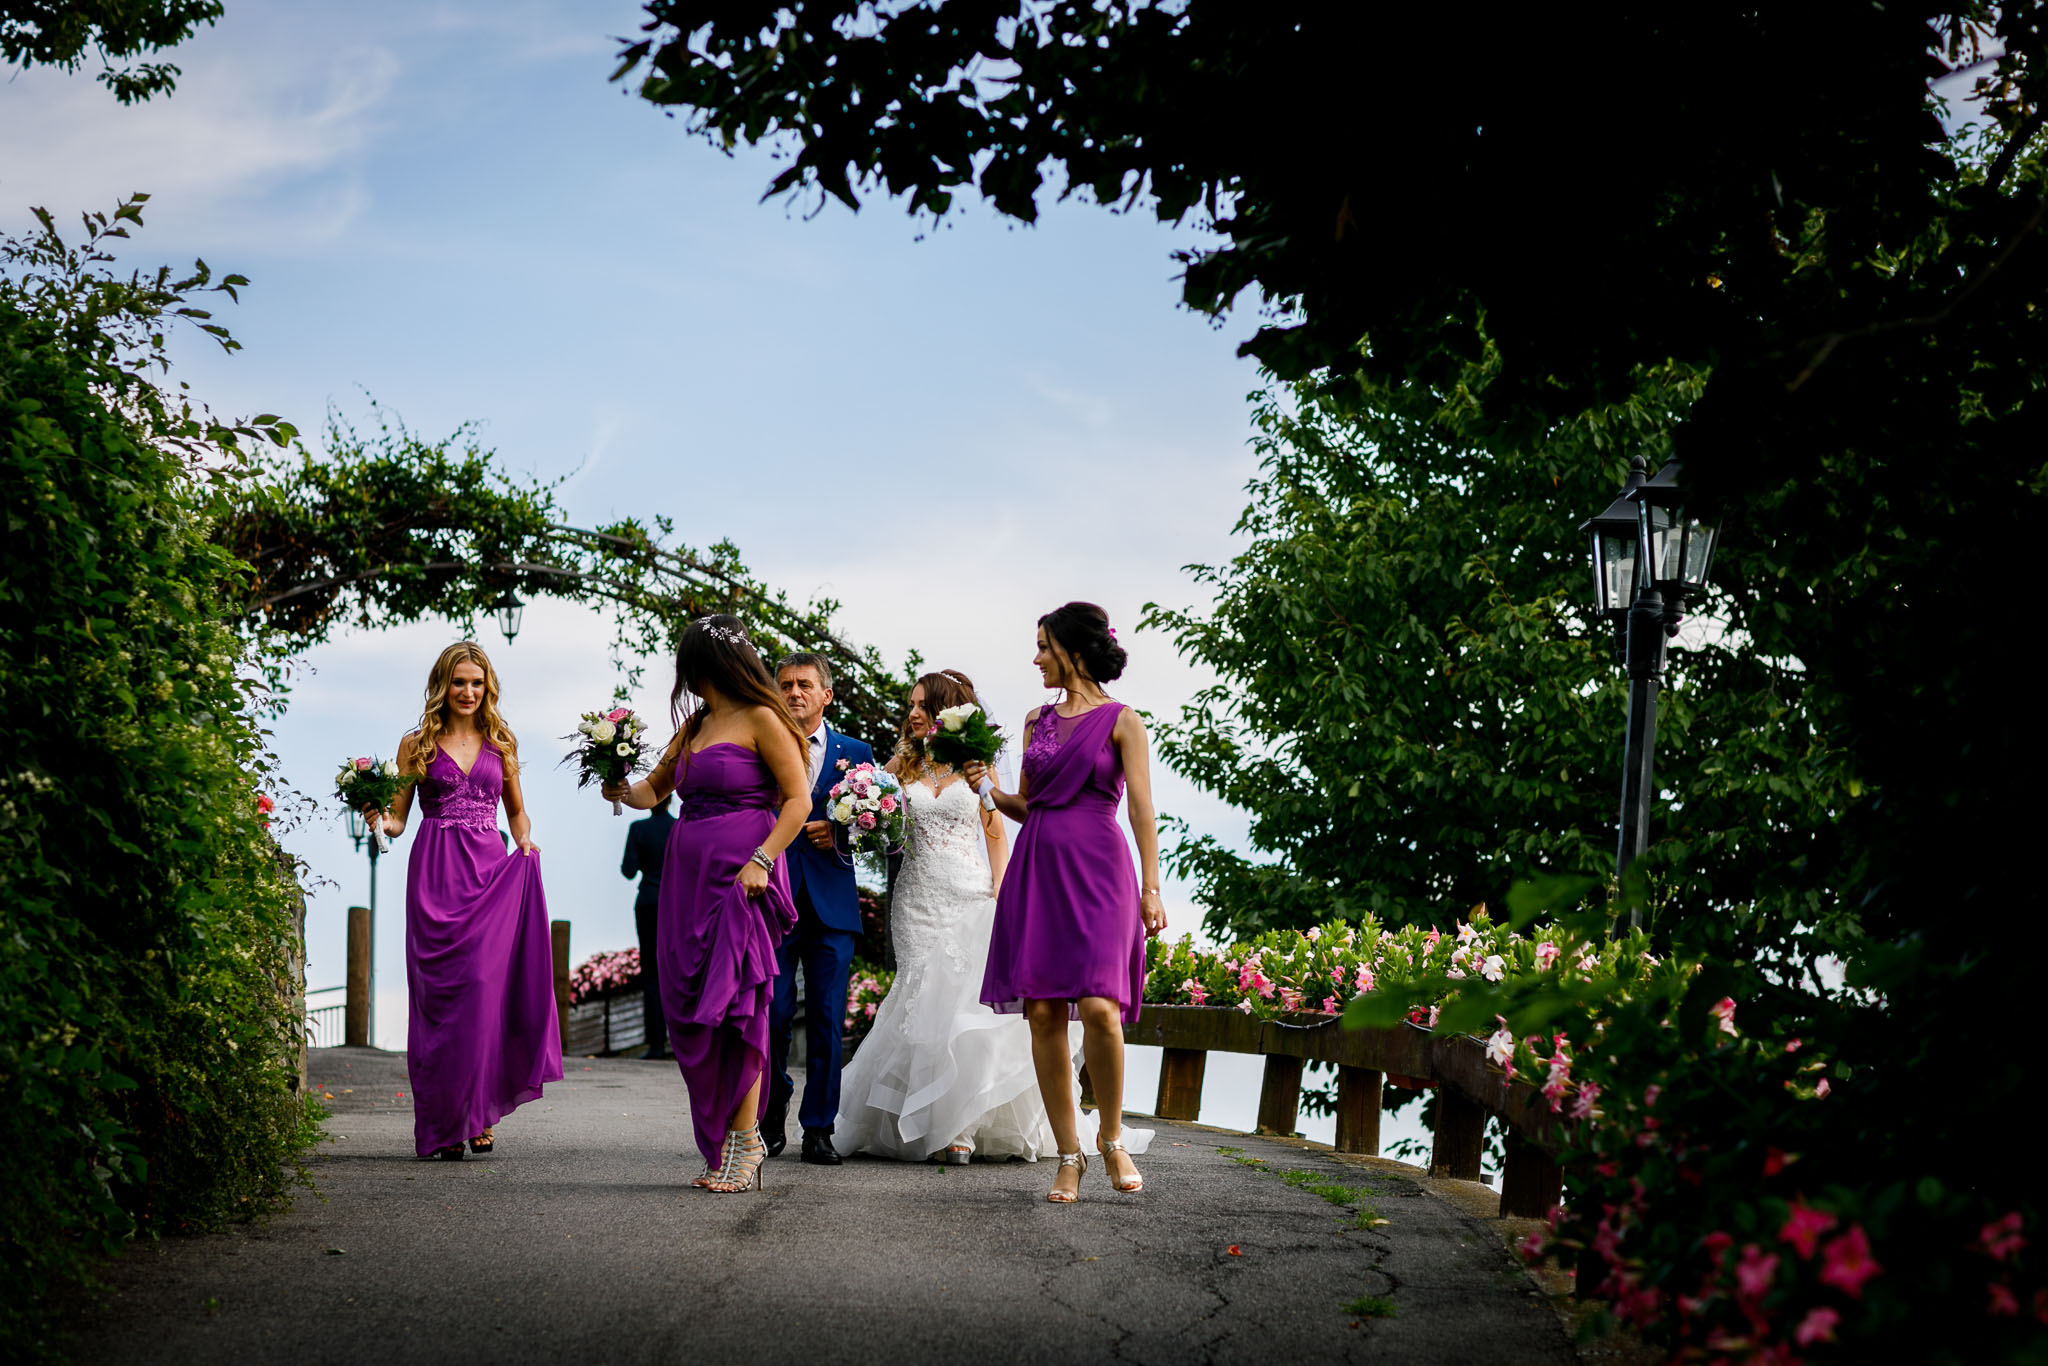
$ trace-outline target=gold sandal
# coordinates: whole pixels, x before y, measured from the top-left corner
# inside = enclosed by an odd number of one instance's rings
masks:
[[[1059,1165],[1063,1172],[1068,1167],[1078,1168],[1076,1192],[1070,1193],[1061,1190],[1056,1186],[1047,1193],[1047,1201],[1054,1203],[1075,1203],[1078,1198],[1079,1177],[1085,1175],[1087,1160],[1085,1154],[1078,1151],[1074,1153],[1058,1153]],[[1057,1173],[1055,1180],[1060,1179]]]
[[[1109,1154],[1113,1151],[1124,1153],[1127,1164],[1131,1161],[1124,1139],[1119,1135],[1117,1138],[1105,1140],[1098,1139],[1098,1147],[1104,1159],[1105,1171],[1110,1172]],[[1112,1173],[1111,1178],[1113,1189],[1125,1193],[1135,1193],[1143,1189],[1143,1180],[1132,1163],[1132,1175],[1128,1182],[1121,1182]]]
[[[767,1156],[767,1149],[758,1124],[745,1131],[729,1131],[721,1157],[721,1168],[707,1188],[715,1193],[737,1193],[763,1189],[761,1170]]]

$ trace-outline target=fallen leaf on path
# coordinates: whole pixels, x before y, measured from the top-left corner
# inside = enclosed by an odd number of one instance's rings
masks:
[[[325,1255],[345,1255],[346,1250],[339,1247],[330,1246],[324,1249]]]
[[[1236,1257],[1242,1257],[1243,1253],[1240,1245],[1233,1244],[1228,1246],[1226,1250],[1228,1255]]]

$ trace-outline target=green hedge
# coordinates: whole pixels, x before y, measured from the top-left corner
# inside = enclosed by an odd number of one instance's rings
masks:
[[[51,232],[0,244],[0,655],[0,1154],[0,1344],[35,1355],[46,1348],[48,1292],[89,1279],[94,1264],[135,1234],[211,1226],[275,1206],[293,1180],[315,1116],[297,1090],[298,890],[256,807],[265,754],[243,644],[223,621],[247,570],[208,539],[236,446],[252,432],[217,427],[151,382],[141,361],[160,354],[162,327],[208,277],[112,279],[91,250],[69,251]],[[113,234],[135,211],[127,205],[93,235]]]

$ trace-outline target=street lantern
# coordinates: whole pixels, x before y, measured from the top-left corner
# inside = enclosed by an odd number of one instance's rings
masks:
[[[495,613],[501,630],[508,644],[512,643],[521,628],[524,603],[508,589],[492,606],[491,610]]]
[[[1662,467],[1653,478],[1624,494],[1624,500],[1634,504],[1638,517],[1638,536],[1644,576],[1666,602],[1666,634],[1675,634],[1687,599],[1703,594],[1717,539],[1717,528],[1703,520],[1687,504],[1687,495],[1680,485],[1681,467],[1675,460]]]
[[[1620,877],[1647,848],[1654,783],[1654,755],[1659,694],[1668,638],[1676,633],[1687,599],[1703,593],[1717,538],[1716,529],[1688,509],[1678,462],[1669,462],[1652,477],[1644,479],[1645,462],[1636,458],[1621,496],[1580,529],[1590,532],[1600,615],[1614,624],[1630,681],[1616,867]],[[1630,928],[1640,925],[1639,911],[1630,907]]]
[[[1641,538],[1641,507],[1630,498],[1647,481],[1648,471],[1642,456],[1632,458],[1629,475],[1621,491],[1606,509],[1581,525],[1580,531],[1589,535],[1597,609],[1601,617],[1615,626],[1617,653],[1622,642],[1622,629],[1636,586]]]
[[[356,851],[361,852],[367,831],[367,827],[363,814],[351,806],[346,811],[346,828]]]

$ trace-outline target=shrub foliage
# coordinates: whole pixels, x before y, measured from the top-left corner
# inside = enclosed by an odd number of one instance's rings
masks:
[[[298,886],[263,823],[257,800],[267,767],[244,644],[229,624],[247,572],[210,534],[248,444],[291,435],[276,419],[224,425],[159,385],[164,330],[182,319],[220,333],[193,300],[243,283],[199,266],[188,277],[111,275],[103,245],[139,219],[139,199],[88,220],[85,246],[67,247],[47,218],[38,237],[0,242],[0,675],[0,1152],[0,1341],[33,1343],[40,1300],[137,1232],[206,1227],[268,1207],[286,1191],[310,1118],[297,1089]]]

